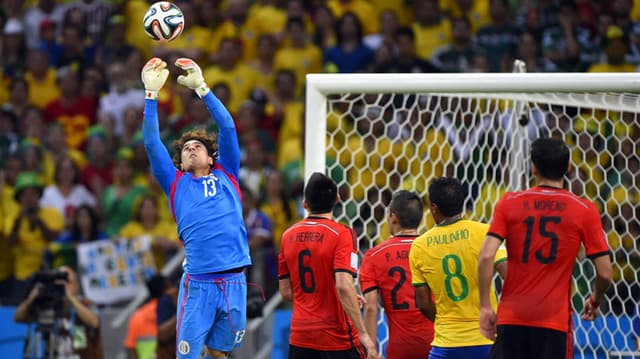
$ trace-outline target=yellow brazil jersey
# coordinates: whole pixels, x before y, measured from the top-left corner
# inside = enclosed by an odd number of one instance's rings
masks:
[[[30,275],[37,271],[41,266],[44,253],[51,238],[45,238],[39,226],[32,228],[28,221],[21,221],[18,233],[19,240],[17,244],[13,246],[12,252],[14,260],[14,274],[16,279],[20,280],[24,280]],[[55,208],[40,208],[39,212],[39,216],[49,229],[55,232],[59,232],[63,230],[64,226],[64,217]],[[12,215],[5,217],[4,234],[9,235],[18,214],[18,211]]]
[[[296,78],[296,94],[300,94],[305,83],[307,73],[320,73],[323,69],[323,59],[322,51],[316,46],[312,44],[308,44],[303,48],[284,47],[278,50],[275,55],[274,62],[274,70],[288,69],[294,71]]]
[[[437,25],[431,26],[423,26],[415,21],[412,26],[415,36],[415,48],[417,57],[426,61],[430,59],[435,49],[443,45],[451,43],[452,36],[451,31],[450,21],[443,18]]]
[[[9,80],[6,78],[1,74],[0,75],[0,103],[4,103],[7,102],[9,95],[8,97]]]
[[[240,39],[242,44],[242,50],[241,61],[245,63],[256,56],[256,44],[258,36],[249,21],[245,21],[242,25],[237,26],[230,20],[226,20],[216,28],[212,36],[209,48],[211,52],[218,52],[219,46],[223,39],[230,38]]]
[[[4,221],[0,220],[0,282],[10,277],[13,273],[13,260],[12,255],[8,241],[5,229],[5,225]],[[4,204],[0,201],[0,218],[6,218],[7,213],[4,209]]]
[[[463,13],[456,0],[441,0],[440,3],[441,10],[445,13],[449,14],[450,18],[464,16],[468,18],[472,25],[472,33],[476,33],[479,28],[490,23],[491,19],[489,13],[489,0],[475,0],[467,13]]]
[[[413,286],[429,285],[435,299],[436,307],[435,334],[432,345],[440,347],[455,347],[481,345],[491,345],[491,341],[482,336],[479,329],[479,297],[477,271],[479,253],[490,225],[470,220],[459,220],[449,224],[436,226],[414,240],[410,252],[410,263]],[[496,256],[496,263],[506,260],[506,250],[500,249]],[[492,296],[494,311],[497,307],[497,298]]]
[[[254,71],[255,87],[262,89],[272,94],[275,90],[275,71],[273,68],[267,69],[261,69],[259,65],[256,60],[252,60],[248,64]]]
[[[3,217],[0,217],[4,219],[12,216],[20,211],[20,207],[19,203],[15,200],[14,195],[14,186],[5,183],[5,185],[0,189],[2,195],[0,203],[0,206],[2,206],[3,212]],[[5,226],[3,230],[9,230]]]
[[[300,101],[289,101],[284,104],[283,109],[283,118],[281,127],[279,133],[279,139],[285,139],[295,137],[301,137],[303,135],[304,119],[304,103]]]
[[[606,63],[597,63],[592,65],[588,68],[587,72],[595,73],[610,72],[637,72],[637,66],[633,64],[629,63],[625,63],[617,65],[610,64]]]
[[[364,35],[377,33],[379,29],[378,17],[376,9],[366,0],[356,0],[345,2],[338,0],[329,0],[327,3],[327,7],[331,10],[335,17],[337,19],[341,18],[346,11],[354,12],[361,22],[364,34]]]
[[[279,133],[279,140],[277,146],[278,157],[277,161],[278,165],[282,166],[289,161],[295,160],[298,156],[302,156],[303,143],[304,109],[304,104],[300,101],[291,101],[284,104],[282,124]]]
[[[242,103],[250,98],[250,94],[255,86],[255,70],[247,65],[245,64],[237,64],[230,70],[224,70],[218,66],[211,66],[205,69],[203,75],[206,82],[209,86],[214,87],[216,83],[223,82],[229,86],[231,97],[228,106],[229,110],[232,114],[236,113]]]
[[[255,3],[250,9],[247,22],[248,22],[255,32],[257,36],[264,34],[276,34],[284,30],[287,20],[287,13],[285,9],[279,8],[271,4],[261,4]]]
[[[633,4],[631,12],[631,18],[633,21],[637,21],[640,20],[640,0],[633,0]]]
[[[53,100],[57,99],[60,95],[60,91],[57,84],[56,77],[57,73],[56,70],[50,68],[47,72],[44,79],[40,81],[34,78],[31,72],[27,72],[25,75],[25,79],[32,90],[29,94],[28,102],[34,105],[40,109],[44,109],[47,104]]]

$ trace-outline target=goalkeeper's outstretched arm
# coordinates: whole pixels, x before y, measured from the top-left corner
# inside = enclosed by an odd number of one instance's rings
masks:
[[[169,154],[160,137],[157,111],[158,103],[158,93],[165,83],[170,71],[166,69],[167,63],[158,58],[152,58],[144,65],[141,75],[145,90],[145,103],[142,129],[144,146],[148,155],[152,171],[165,193],[169,193],[171,184],[175,178],[177,170],[174,166]]]
[[[201,69],[193,60],[186,58],[180,58],[175,61],[176,66],[185,71],[187,75],[180,75],[177,82],[194,90],[204,102],[210,114],[218,126],[218,134],[219,162],[223,169],[238,178],[239,174],[240,160],[240,152],[238,139],[234,123],[231,115],[221,102],[212,94],[204,80]]]

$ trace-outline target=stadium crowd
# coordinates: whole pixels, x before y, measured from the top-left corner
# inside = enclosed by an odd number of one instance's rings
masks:
[[[0,190],[0,304],[16,304],[27,295],[27,279],[40,269],[67,266],[78,271],[74,247],[79,243],[112,238],[151,235],[155,264],[160,269],[181,246],[167,200],[151,173],[140,133],[144,94],[139,72],[146,60],[155,55],[172,65],[177,57],[191,57],[202,66],[206,82],[235,117],[242,154],[240,175],[245,218],[254,266],[249,277],[272,294],[277,290],[276,256],[282,231],[304,215],[302,203],[305,73],[340,73],[511,72],[514,58],[524,59],[528,72],[636,72],[640,63],[640,0],[413,0],[397,1],[375,0],[176,0],[187,22],[183,35],[169,43],[154,42],[144,33],[141,19],[151,2],[143,0],[5,0],[0,6]],[[574,162],[578,172],[585,175],[587,186],[580,192],[599,204],[610,245],[616,256],[615,290],[622,299],[617,312],[635,313],[633,298],[638,298],[640,218],[640,119],[626,115],[612,125],[603,126],[598,118],[583,118],[573,123],[576,134]],[[199,128],[215,130],[202,100],[170,81],[159,94],[159,114],[162,138],[169,149],[183,131]],[[372,203],[389,201],[389,189],[360,186],[351,182],[357,217],[378,218]],[[341,142],[355,153],[367,145],[356,135]],[[463,156],[446,132],[430,139],[450,141],[448,156]],[[329,151],[329,159],[346,166],[360,157],[353,153],[345,160]],[[427,164],[416,164],[415,172],[438,171]],[[479,220],[488,221],[491,213],[477,212]],[[170,65],[173,79],[180,70]]]

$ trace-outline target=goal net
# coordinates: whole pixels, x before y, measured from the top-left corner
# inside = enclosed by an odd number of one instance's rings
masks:
[[[598,358],[621,354],[632,355],[635,348],[631,326],[640,293],[638,282],[640,258],[636,242],[640,236],[640,171],[639,167],[640,99],[635,93],[640,87],[640,74],[545,74],[521,73],[475,74],[397,74],[307,75],[305,153],[305,178],[315,171],[327,172],[339,185],[342,202],[337,211],[337,219],[354,227],[358,236],[360,253],[364,252],[390,235],[385,220],[385,209],[393,192],[399,189],[414,190],[427,200],[427,187],[431,179],[444,175],[455,175],[466,185],[465,217],[489,223],[496,202],[505,191],[526,188],[531,182],[528,151],[531,141],[540,136],[560,136],[570,145],[573,170],[566,178],[570,190],[595,202],[601,211],[603,224],[614,259],[614,282],[602,307],[602,316],[593,322],[586,322],[574,315],[575,358]],[[589,260],[581,252],[574,269],[572,302],[575,313],[582,313],[584,299],[590,294],[595,272]],[[381,314],[381,349],[385,345],[388,332]],[[420,232],[433,226],[431,215],[426,215]]]

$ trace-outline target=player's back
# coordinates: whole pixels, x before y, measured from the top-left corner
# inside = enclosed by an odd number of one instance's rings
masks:
[[[420,281],[424,279],[429,286],[435,299],[436,307],[435,336],[432,345],[440,347],[455,347],[493,344],[483,337],[479,330],[479,293],[477,285],[477,270],[478,256],[488,230],[487,224],[469,220],[459,220],[445,225],[437,225],[416,239],[411,250],[411,260],[413,268],[413,273],[421,273],[422,277],[413,276],[413,285],[421,285]],[[497,305],[497,299],[491,296],[494,309]]]
[[[357,344],[357,334],[351,322],[346,315],[340,302],[336,289],[335,272],[344,271],[356,276],[357,260],[355,236],[350,228],[329,219],[310,216],[292,226],[283,233],[280,252],[280,276],[289,276],[293,293],[293,308],[290,343],[297,346],[321,350],[346,350]]]
[[[509,254],[508,261],[508,272],[504,285],[498,315],[498,324],[515,324],[541,327],[563,331],[569,330],[571,309],[570,300],[571,275],[580,246],[584,242],[587,255],[601,253],[608,250],[604,239],[599,214],[595,206],[590,202],[562,189],[547,187],[535,187],[526,191],[507,193],[497,204],[490,230],[491,234],[504,239]]]
[[[393,237],[367,251],[360,270],[360,276],[361,290],[365,293],[372,289],[377,289],[381,298],[385,313],[388,321],[389,337],[387,348],[387,358],[391,359],[398,358],[427,358],[433,338],[433,323],[424,316],[417,307],[414,290],[411,278],[411,271],[409,267],[409,251],[414,240],[417,236],[406,235]]]

